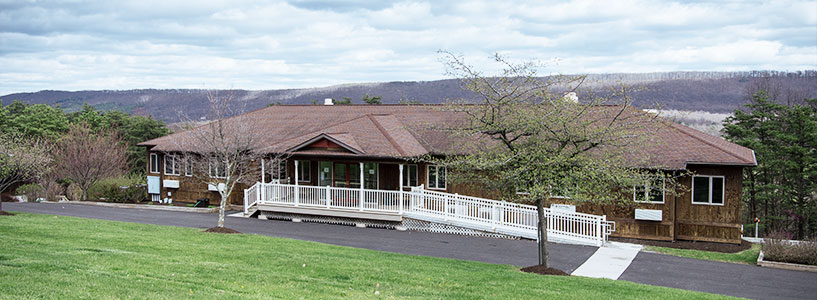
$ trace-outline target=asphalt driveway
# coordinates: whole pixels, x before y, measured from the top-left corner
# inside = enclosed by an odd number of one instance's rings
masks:
[[[520,266],[536,265],[536,243],[528,240],[512,240],[405,231],[401,231],[311,223],[298,223],[238,218],[227,218],[226,226],[242,232],[326,243],[337,245],[408,254],[450,258]],[[772,269],[746,265],[698,260],[652,253],[640,252],[619,279],[648,284],[757,299],[817,299],[817,273]],[[49,214],[161,225],[202,228],[208,228],[216,225],[217,215],[209,214],[103,207],[74,204],[44,203],[3,203],[3,210]],[[596,251],[596,247],[550,243],[551,264],[555,267],[571,273]]]

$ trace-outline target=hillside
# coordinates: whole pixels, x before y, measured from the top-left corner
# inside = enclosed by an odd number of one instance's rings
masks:
[[[725,113],[731,112],[745,102],[748,88],[771,80],[778,87],[796,90],[807,97],[817,97],[817,71],[809,71],[792,73],[754,72],[684,72],[617,74],[590,74],[584,86],[604,92],[606,87],[614,86],[621,83],[642,88],[631,94],[637,106],[648,108],[659,106],[663,109]],[[5,105],[16,99],[28,103],[41,103],[60,106],[67,111],[78,110],[85,102],[102,110],[118,110],[153,117],[170,123],[178,121],[181,114],[197,119],[205,118],[208,108],[206,104],[207,91],[195,89],[140,89],[119,91],[108,90],[98,91],[56,91],[48,90],[30,93],[19,93],[0,96]],[[438,103],[454,98],[476,99],[474,95],[463,91],[455,78],[435,81],[349,84],[317,88],[270,90],[232,90],[233,95],[238,99],[238,111],[248,111],[260,108],[272,103],[289,104],[310,104],[314,101],[322,102],[323,98],[336,98],[349,97],[357,104],[365,94],[383,96],[383,103],[398,103],[402,101],[417,101],[425,103]]]

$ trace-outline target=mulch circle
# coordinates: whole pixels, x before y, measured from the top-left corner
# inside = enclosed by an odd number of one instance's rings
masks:
[[[554,268],[550,268],[546,267],[543,265],[535,265],[533,266],[526,267],[521,269],[522,272],[534,273],[544,275],[553,275],[564,276],[568,276],[570,275],[561,270]]]
[[[628,238],[611,237],[610,240],[615,241],[645,245],[681,249],[687,249],[709,251],[725,253],[736,253],[751,248],[751,243],[747,241],[743,240],[741,245],[715,242],[693,241],[668,241],[648,240]]]
[[[203,231],[205,232],[214,233],[233,234],[238,234],[242,232],[236,231],[236,230],[224,227],[213,227]]]

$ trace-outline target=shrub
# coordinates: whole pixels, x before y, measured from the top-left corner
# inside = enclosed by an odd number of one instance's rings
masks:
[[[26,184],[19,186],[16,190],[16,194],[25,196],[28,202],[36,202],[40,198],[45,198],[45,189],[40,186],[36,184]]]
[[[125,176],[105,179],[95,183],[88,191],[89,199],[100,200],[107,202],[126,203],[138,203],[146,200],[146,189],[143,183],[144,179],[140,176]]]
[[[786,235],[782,233],[775,233],[766,238],[762,245],[762,250],[764,254],[764,259],[772,261],[792,263],[800,264],[817,265],[817,238],[805,241],[791,241],[786,239]]]

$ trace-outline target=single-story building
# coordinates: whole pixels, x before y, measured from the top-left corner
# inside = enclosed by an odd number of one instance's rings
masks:
[[[452,185],[446,179],[446,167],[415,161],[423,155],[444,155],[451,143],[445,133],[433,130],[434,124],[442,124],[463,116],[428,105],[277,105],[246,113],[242,117],[264,133],[259,150],[271,155],[286,153],[288,159],[279,167],[267,167],[263,181],[302,186],[361,189],[360,198],[364,197],[363,190],[406,191],[422,186],[425,190],[480,197],[492,194],[488,191]],[[665,172],[691,171],[694,175],[682,177],[679,182],[686,190],[676,194],[654,189],[633,188],[634,204],[625,206],[576,206],[577,211],[591,214],[604,215],[616,222],[615,236],[664,240],[689,240],[740,243],[743,168],[755,166],[756,161],[752,150],[679,124],[668,122],[650,133],[656,142],[649,149],[651,160]],[[212,187],[190,180],[191,171],[178,161],[174,161],[172,136],[186,133],[181,132],[140,143],[147,148],[148,161],[146,168],[153,199],[172,198],[174,202],[193,202],[200,198],[220,199]],[[234,204],[243,204],[246,195],[236,191],[229,201]]]

